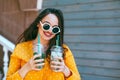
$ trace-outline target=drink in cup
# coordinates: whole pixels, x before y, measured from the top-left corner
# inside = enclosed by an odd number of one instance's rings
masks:
[[[34,51],[33,55],[35,55],[39,54],[41,56],[34,59],[36,60],[39,59],[45,59],[45,55],[43,46],[41,46],[43,45],[38,43],[34,45],[33,50]],[[40,69],[44,67],[42,66],[37,67]],[[38,62],[37,64],[41,63],[45,63],[43,62]]]
[[[59,61],[61,60],[57,59],[58,57],[62,58],[63,54],[63,50],[61,46],[56,46],[58,45],[54,46],[51,48],[51,60],[54,61]],[[58,69],[53,68],[55,69],[52,68],[53,71],[57,72]]]

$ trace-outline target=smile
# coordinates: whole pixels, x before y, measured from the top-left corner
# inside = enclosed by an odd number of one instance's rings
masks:
[[[43,31],[44,35],[48,37],[51,37],[53,34],[47,31]]]

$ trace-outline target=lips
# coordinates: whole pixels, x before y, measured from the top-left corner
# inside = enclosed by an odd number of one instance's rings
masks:
[[[51,32],[43,31],[45,36],[50,37],[54,34],[49,33]]]

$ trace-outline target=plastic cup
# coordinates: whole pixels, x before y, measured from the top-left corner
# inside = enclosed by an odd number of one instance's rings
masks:
[[[34,53],[32,54],[35,55],[39,54],[41,56],[34,59],[36,60],[39,59],[45,59],[45,56],[44,49],[43,45],[39,44],[35,44],[33,48]],[[42,69],[44,67],[42,66],[38,66],[39,69]],[[37,64],[41,63],[45,63],[43,62],[38,62]]]
[[[58,57],[62,58],[63,54],[63,50],[61,46],[53,46],[51,49],[51,61],[57,61],[57,62],[61,60],[57,59]],[[58,69],[56,68],[52,69],[54,68],[51,69],[56,72],[57,72]]]

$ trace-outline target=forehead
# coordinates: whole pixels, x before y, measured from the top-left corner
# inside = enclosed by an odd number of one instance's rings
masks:
[[[52,25],[58,25],[58,19],[56,15],[52,14],[49,14],[43,18],[42,21],[43,22],[48,22]]]

